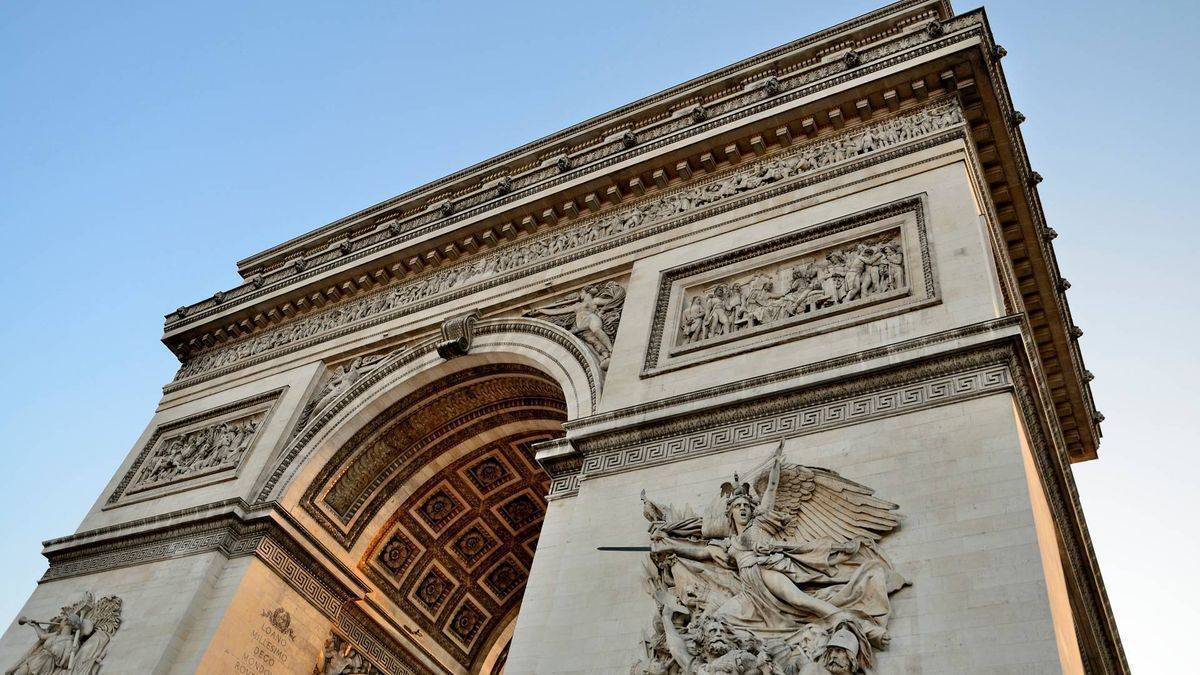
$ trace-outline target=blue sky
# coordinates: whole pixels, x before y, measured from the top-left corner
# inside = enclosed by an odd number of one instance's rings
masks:
[[[0,270],[8,314],[0,326],[0,450],[5,481],[0,496],[0,620],[15,615],[45,567],[39,541],[72,532],[146,423],[177,363],[158,342],[164,312],[235,283],[235,260],[444,174],[640,97],[871,9],[876,2],[612,2],[603,3],[123,3],[11,2],[0,5],[0,229],[10,252]],[[1035,169],[1047,178],[1040,188],[1070,291],[1099,406],[1107,417],[1101,461],[1076,466],[1077,479],[1131,663],[1141,672],[1171,672],[1200,619],[1200,587],[1180,572],[1200,556],[1196,535],[1197,417],[1196,296],[1196,110],[1198,10],[1193,2],[1100,2],[997,2],[987,5],[993,29],[1010,53],[1004,63]]]

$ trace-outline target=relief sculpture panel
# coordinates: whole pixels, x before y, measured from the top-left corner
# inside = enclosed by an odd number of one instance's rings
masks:
[[[649,522],[650,555],[645,566],[647,591],[655,598],[655,615],[643,643],[644,657],[632,667],[635,675],[704,673],[846,675],[873,672],[876,652],[889,646],[890,595],[908,584],[880,549],[879,540],[900,526],[896,505],[875,497],[872,489],[849,480],[830,470],[787,462],[781,441],[774,456],[742,478],[725,483],[703,514],[656,503],[643,496],[644,515]]]
[[[80,600],[62,608],[58,615],[47,621],[38,621],[22,615],[17,620],[18,625],[29,626],[36,634],[36,642],[14,665],[5,671],[6,675],[95,675],[100,672],[110,642],[122,623],[122,599],[114,594],[97,600],[91,592],[85,592]]]
[[[188,489],[235,477],[261,433],[272,404],[282,391],[277,390],[203,413],[160,425],[146,443],[117,487],[107,500],[106,507],[162,496],[178,490]]]
[[[917,195],[844,218],[795,228],[790,233],[666,270],[661,274],[643,376],[823,333],[929,305],[939,300],[927,232],[924,197]]]
[[[129,494],[170,483],[196,475],[223,471],[237,466],[254,439],[265,414],[259,413],[242,418],[223,422],[163,440],[136,476],[128,489]]]
[[[676,345],[695,345],[726,336],[750,332],[759,328],[830,313],[901,294],[906,290],[903,246],[899,231],[896,230],[805,255],[801,257],[686,291],[677,337]]]

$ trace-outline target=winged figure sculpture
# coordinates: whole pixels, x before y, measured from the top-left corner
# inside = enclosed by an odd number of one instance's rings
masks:
[[[607,369],[625,297],[625,290],[617,281],[608,281],[586,287],[562,300],[530,310],[525,315],[544,319],[576,334],[597,354],[602,369]]]
[[[874,665],[874,652],[889,645],[887,626],[891,609],[889,596],[907,583],[881,551],[877,543],[900,525],[897,505],[874,496],[874,491],[831,470],[785,461],[782,440],[771,458],[755,469],[722,485],[702,517],[643,499],[643,512],[650,524],[649,587],[658,607],[653,636],[646,640],[646,658],[633,668],[636,673],[870,673]]]
[[[33,620],[24,616],[18,617],[18,624],[31,626],[37,635],[37,641],[14,666],[5,671],[6,675],[97,675],[108,650],[109,643],[121,624],[122,600],[116,596],[108,596],[97,599],[89,592],[78,601],[62,608],[58,615],[46,622]]]

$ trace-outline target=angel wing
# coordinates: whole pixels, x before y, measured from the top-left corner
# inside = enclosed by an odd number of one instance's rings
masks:
[[[600,313],[605,332],[611,340],[615,338],[626,293],[625,289],[615,281],[608,281],[596,287],[595,296],[600,306]]]
[[[845,542],[859,537],[877,541],[900,525],[896,512],[898,505],[875,497],[872,489],[845,478],[833,471],[819,467],[812,467],[784,462],[781,466],[779,483],[776,489],[774,510],[791,516],[783,528],[783,535],[790,541],[808,541],[824,538]],[[761,497],[768,488],[770,467],[759,471],[754,481],[755,490]]]
[[[116,632],[122,621],[121,615],[123,602],[121,598],[116,596],[106,596],[97,601],[90,617],[96,628],[110,635]]]

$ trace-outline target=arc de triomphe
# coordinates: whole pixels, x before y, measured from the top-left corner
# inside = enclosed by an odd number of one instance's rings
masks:
[[[671,673],[1128,672],[1074,486],[1071,463],[1095,459],[1101,428],[1047,224],[996,44],[982,9],[955,15],[946,1],[905,0],[655,94],[316,229],[237,263],[242,283],[167,314],[163,342],[182,362],[141,437],[75,533],[45,542],[48,571],[0,643],[0,665],[16,673]]]

